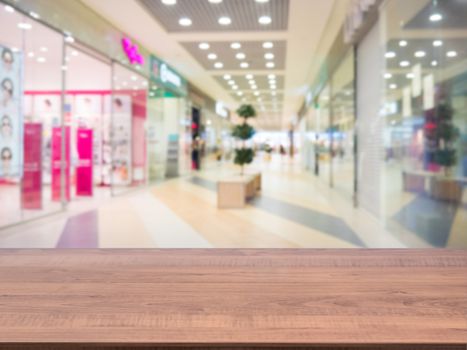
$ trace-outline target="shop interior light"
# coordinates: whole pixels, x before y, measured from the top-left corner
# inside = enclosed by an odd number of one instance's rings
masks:
[[[238,96],[242,96],[243,94],[243,92],[239,91],[237,93]]]
[[[68,35],[65,36],[65,41],[68,43],[74,43],[75,41],[75,40],[72,36]]]
[[[418,51],[414,53],[415,58],[416,57],[421,58],[426,56],[426,52],[424,51]]]
[[[258,22],[262,25],[267,25],[272,23],[272,20],[270,16],[261,16],[260,18],[259,16]]]
[[[241,48],[241,44],[237,42],[235,42],[230,45],[232,49],[235,49],[236,50]]]
[[[32,11],[28,13],[30,14],[29,15],[33,18],[37,20],[40,19],[40,15],[37,13]]]
[[[11,48],[12,52],[16,53],[20,51],[17,47],[13,47]]]
[[[248,74],[245,76],[247,80],[250,80],[254,78],[255,77],[251,74]]]
[[[202,50],[207,50],[211,47],[210,46],[208,43],[204,42],[199,44],[199,48]]]
[[[215,60],[217,59],[217,55],[214,53],[209,53],[211,54],[207,54],[209,55],[207,56],[209,60]]]
[[[272,96],[276,96],[278,94],[274,91],[272,91],[271,94]]]
[[[406,73],[406,78],[409,79],[413,79],[414,78],[414,74],[412,73],[408,73],[407,75]]]
[[[46,61],[47,60],[43,57],[38,57],[36,61],[39,63],[45,63]]]
[[[61,69],[64,71],[65,71],[69,68],[65,65],[62,65]]]
[[[386,58],[394,58],[396,57],[396,53],[392,51],[388,51],[390,52],[386,52],[385,55]]]
[[[241,53],[237,53],[235,57],[240,60],[242,60],[246,58],[246,57],[245,53],[239,52]]]
[[[216,62],[214,65],[215,68],[218,69],[222,69],[223,67],[223,63],[219,62]]]
[[[447,57],[454,58],[452,57],[457,57],[457,55],[458,55],[456,51],[449,51],[446,53]]]
[[[267,62],[266,65],[267,68],[274,68],[275,66],[274,62]]]
[[[392,90],[397,89],[397,85],[395,84],[391,84],[389,85],[390,89],[394,89]]]
[[[177,2],[177,0],[161,0],[162,4],[167,5],[175,5]]]
[[[259,96],[260,94],[260,92],[256,91],[254,93],[255,96]]]
[[[402,61],[398,64],[402,67],[408,67],[410,64],[410,62],[408,61]]]
[[[179,19],[179,25],[187,27],[187,26],[191,26],[192,25],[192,21],[191,19],[186,17],[183,17]]]
[[[223,0],[209,0],[210,3],[217,4],[222,3]]]
[[[231,79],[231,75],[227,74],[226,74],[222,77],[226,80],[230,80]]]
[[[431,63],[432,66],[437,66],[438,64],[439,63],[435,60],[434,59]]]
[[[75,56],[75,57],[79,55],[78,51],[74,50],[73,50],[71,54],[73,55],[71,56]]]
[[[438,13],[433,13],[435,14],[430,15],[429,20],[433,22],[437,22],[442,20],[443,18],[443,16],[442,15]]]
[[[245,69],[249,67],[249,64],[246,62],[242,62],[240,65],[241,68]]]
[[[137,76],[133,75],[131,77],[132,82],[133,81],[137,81]]]
[[[438,47],[442,46],[443,44],[444,43],[440,40],[437,40],[433,41],[433,46]]]
[[[231,85],[235,85],[235,81],[231,80],[227,82],[229,83],[227,84]]]
[[[8,5],[5,5],[4,8],[5,11],[9,13],[14,13],[15,11],[15,10],[12,6]]]
[[[43,52],[48,52],[48,48],[44,46],[42,47],[40,47],[40,51]]]
[[[274,47],[274,44],[271,42],[264,42],[262,46],[264,47],[262,48],[269,49],[270,49]]]
[[[30,53],[29,51],[27,55],[29,55],[27,56],[31,58],[35,56],[35,53],[31,51]]]
[[[218,19],[218,23],[222,25],[230,25],[232,22],[231,18],[226,16],[223,16]]]
[[[409,43],[405,40],[400,40],[399,42],[399,46],[404,47],[406,47],[408,44]]]
[[[268,79],[275,79],[276,77],[276,75],[274,74],[269,74],[268,77]]]
[[[264,56],[265,59],[270,60],[274,59],[274,54],[272,53],[266,53]]]
[[[32,25],[29,23],[23,22],[18,23],[17,27],[24,30],[28,30],[32,29]]]

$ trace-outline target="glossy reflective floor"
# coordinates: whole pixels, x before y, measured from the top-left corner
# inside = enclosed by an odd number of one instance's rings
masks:
[[[448,248],[467,248],[467,211],[465,203],[451,208],[448,215],[442,212],[436,231],[441,240],[433,241],[432,230],[410,224],[410,217],[432,205],[419,196],[405,193],[391,198],[391,217],[385,223],[364,210],[353,208],[350,199],[338,190],[330,189],[323,180],[303,170],[298,160],[294,161],[276,156],[270,163],[260,159],[250,168],[263,171],[263,188],[259,196],[250,202],[245,209],[219,210],[216,205],[216,181],[238,171],[232,165],[211,163],[205,170],[187,177],[177,178],[118,197],[88,200],[80,199],[78,203],[72,203],[67,212],[6,229],[0,230],[0,247],[5,248],[235,248],[354,248],[358,247],[379,248],[427,248],[439,246],[440,241]],[[403,223],[395,227],[396,220]]]

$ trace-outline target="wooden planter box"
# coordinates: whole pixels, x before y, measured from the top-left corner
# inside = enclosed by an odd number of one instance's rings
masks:
[[[261,188],[261,175],[259,172],[254,174],[247,174],[242,176],[238,175],[218,182],[217,189],[217,204],[219,209],[236,208],[241,208],[245,207],[247,200],[253,198]]]
[[[430,184],[429,195],[435,199],[447,201],[460,202],[462,197],[463,187],[460,181],[455,179],[442,178],[432,177],[430,180]]]

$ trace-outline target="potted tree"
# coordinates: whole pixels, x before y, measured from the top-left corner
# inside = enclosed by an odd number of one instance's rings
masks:
[[[237,113],[240,118],[242,118],[242,122],[233,128],[232,136],[237,139],[241,140],[241,147],[235,149],[234,163],[240,166],[241,174],[243,177],[245,165],[252,163],[254,156],[254,151],[251,147],[247,147],[246,142],[254,136],[255,130],[252,126],[248,124],[248,119],[256,117],[256,111],[252,105],[243,105],[238,108]]]
[[[459,129],[453,123],[453,118],[454,112],[451,106],[444,102],[441,103],[432,110],[430,121],[432,126],[427,134],[431,148],[433,162],[444,170],[444,176],[436,176],[432,178],[430,186],[430,193],[433,198],[444,200],[459,201],[462,191],[462,187],[458,180],[453,177],[452,168],[457,164],[457,151],[455,147],[455,142],[459,136]]]

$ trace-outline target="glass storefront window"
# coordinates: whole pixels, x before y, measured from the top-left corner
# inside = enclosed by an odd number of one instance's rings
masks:
[[[354,193],[354,177],[355,173],[354,166],[354,137],[355,133],[354,80],[354,54],[352,49],[346,56],[333,75],[331,79],[331,86],[332,96],[331,100],[332,120],[332,149],[331,153],[332,159],[332,182],[335,188],[346,196],[351,198]]]
[[[0,203],[9,205],[2,205],[0,211],[0,227],[61,210],[63,201],[62,182],[63,168],[60,162],[64,146],[61,142],[62,131],[62,72],[63,40],[62,36],[27,16],[23,15],[9,7],[0,12],[0,82],[1,86],[0,115],[1,124],[0,141],[1,162],[0,171]],[[52,90],[57,93],[49,94]]]
[[[413,245],[443,247],[448,246],[467,247],[467,216],[465,186],[467,182],[467,25],[465,18],[467,6],[466,1],[444,0],[428,0],[418,1],[392,0],[384,3],[380,13],[384,67],[381,78],[385,82],[382,116],[384,120],[383,135],[384,149],[383,214],[388,228],[404,242],[409,242]]]

